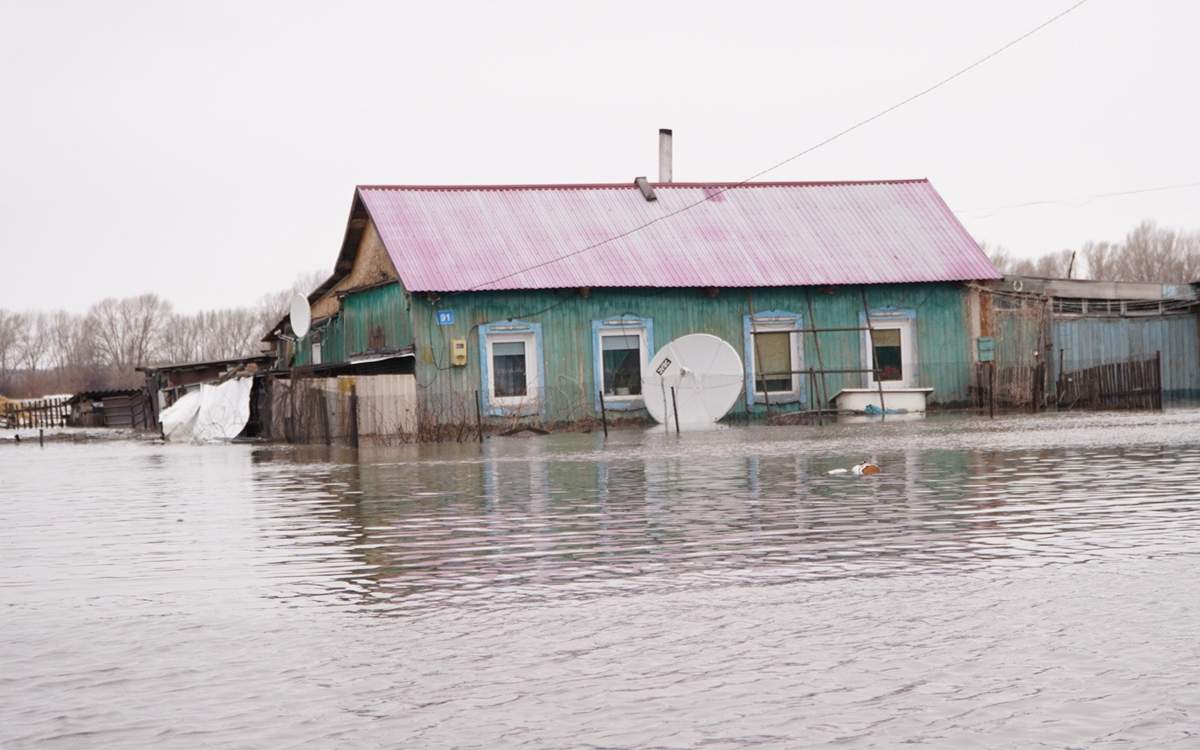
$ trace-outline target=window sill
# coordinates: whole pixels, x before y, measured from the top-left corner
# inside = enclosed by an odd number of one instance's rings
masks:
[[[765,404],[769,402],[771,404],[778,404],[797,403],[802,400],[799,393],[795,392],[780,392],[778,393],[770,393],[765,395],[761,393],[755,393],[754,400],[754,404]]]
[[[642,396],[615,396],[604,394],[604,406],[606,410],[613,411],[639,410],[644,408],[644,401]]]
[[[536,401],[523,400],[519,402],[507,402],[490,399],[485,411],[486,416],[507,417],[536,416],[540,414],[541,405]]]

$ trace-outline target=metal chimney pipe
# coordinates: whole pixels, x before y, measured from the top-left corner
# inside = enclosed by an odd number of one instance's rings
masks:
[[[659,129],[659,183],[668,183],[672,182],[673,176],[673,136],[672,129]]]

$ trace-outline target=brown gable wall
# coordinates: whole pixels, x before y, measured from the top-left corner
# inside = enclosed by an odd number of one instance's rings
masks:
[[[384,282],[397,280],[398,276],[373,222],[368,220],[350,273],[320,299],[312,305],[312,314],[314,319],[321,319],[337,313],[339,308],[338,294],[347,291],[362,287],[373,286]]]

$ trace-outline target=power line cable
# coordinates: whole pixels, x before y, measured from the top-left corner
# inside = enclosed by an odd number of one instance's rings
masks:
[[[931,85],[866,118],[859,121],[797,153],[759,171],[742,180],[715,190],[707,191],[703,198],[600,241],[570,252],[517,270],[470,287],[469,291],[477,290],[507,279],[593,250],[621,239],[692,209],[730,190],[747,184],[845,136],[942,87],[980,66],[1083,6],[1091,0],[1079,0],[1072,5],[980,58]]]
[[[989,218],[999,212],[1014,209],[1053,205],[1069,205],[1075,207],[1082,207],[1094,200],[1174,190],[1200,188],[1200,181],[1135,189],[1130,190],[1100,193],[1070,198],[1046,199],[1026,202],[990,208],[964,210],[957,213],[985,213],[979,219]]]

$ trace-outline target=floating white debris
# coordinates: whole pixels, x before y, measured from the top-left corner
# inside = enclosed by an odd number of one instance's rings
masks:
[[[878,465],[868,462],[864,462],[853,466],[849,469],[841,468],[836,468],[828,471],[827,475],[840,475],[844,474],[865,475],[871,475],[881,473],[881,469]]]

